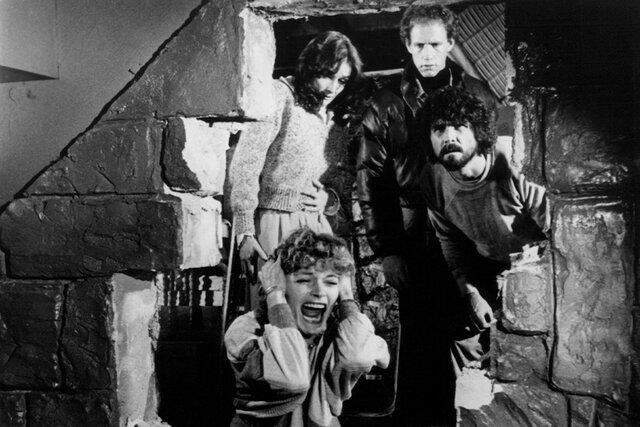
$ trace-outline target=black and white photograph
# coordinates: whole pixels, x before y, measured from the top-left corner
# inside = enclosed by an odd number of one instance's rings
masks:
[[[640,425],[640,139],[640,4],[633,0],[0,0],[0,427],[628,427]]]

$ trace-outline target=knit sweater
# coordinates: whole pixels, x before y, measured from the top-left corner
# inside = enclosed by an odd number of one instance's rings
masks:
[[[319,115],[308,112],[295,102],[294,93],[290,80],[282,79],[272,81],[275,100],[275,107],[272,113],[263,120],[249,124],[246,130],[242,132],[231,162],[229,174],[231,189],[230,198],[237,234],[255,234],[254,215],[257,208],[294,212],[303,209],[303,191],[315,191],[311,180],[319,180],[328,167],[325,152],[327,137],[340,137],[340,133],[332,132],[334,121],[327,122]]]
[[[367,316],[361,313],[353,301],[340,302],[340,319],[329,325],[327,331],[309,346],[295,325],[290,307],[286,304],[275,305],[268,310],[268,324],[259,324],[255,310],[239,317],[231,325],[225,335],[225,345],[236,379],[236,416],[232,425],[262,425],[259,420],[269,419],[268,425],[299,426],[332,426],[339,425],[337,417],[341,412],[343,402],[351,396],[351,391],[360,376],[375,366],[387,368],[390,358],[386,342],[374,333],[374,328]]]
[[[442,246],[443,253],[448,265],[462,292],[466,292],[466,286],[474,282],[473,261],[476,254],[495,261],[509,263],[509,254],[522,251],[523,245],[546,239],[544,234],[549,228],[549,217],[546,190],[542,187],[526,180],[524,176],[511,168],[503,153],[496,152],[487,155],[487,165],[483,174],[475,180],[467,181],[463,180],[454,172],[449,172],[440,164],[425,167],[421,181],[426,195],[430,218]]]

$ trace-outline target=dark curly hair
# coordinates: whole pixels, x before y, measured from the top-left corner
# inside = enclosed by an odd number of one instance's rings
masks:
[[[337,31],[328,31],[320,34],[310,41],[302,51],[298,59],[294,75],[294,86],[298,104],[308,111],[314,113],[318,111],[324,99],[324,95],[314,87],[314,79],[322,77],[331,77],[335,75],[343,61],[347,60],[351,68],[351,76],[343,91],[336,99],[340,98],[363,78],[362,69],[362,62],[358,52],[348,37]]]
[[[290,274],[301,269],[313,266],[317,269],[323,270],[329,268],[342,275],[351,273],[355,271],[355,264],[344,240],[328,234],[316,233],[308,228],[302,228],[295,231],[276,248],[273,255],[274,258],[280,257],[282,268],[285,274]]]
[[[457,15],[449,9],[441,5],[412,5],[406,9],[402,17],[399,30],[401,39],[405,45],[410,39],[410,33],[411,29],[415,23],[424,23],[429,21],[440,20],[443,24],[446,30],[448,39],[455,40],[459,30],[459,21]]]
[[[478,153],[483,154],[489,153],[496,143],[495,122],[493,115],[489,113],[483,102],[476,96],[457,87],[448,86],[438,90],[431,95],[429,102],[429,129],[425,129],[429,136],[431,130],[440,126],[455,125],[470,125],[478,145]],[[430,142],[428,151],[431,160],[436,161]]]

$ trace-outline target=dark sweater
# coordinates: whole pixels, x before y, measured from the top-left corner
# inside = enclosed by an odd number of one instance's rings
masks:
[[[471,181],[462,180],[458,172],[448,172],[442,165],[438,164],[425,168],[421,182],[426,195],[429,208],[429,216],[441,243],[444,256],[454,277],[463,293],[467,293],[467,285],[473,283],[470,259],[476,253],[483,257],[500,262],[509,262],[509,254],[521,251],[524,245],[544,239],[549,226],[548,206],[545,188],[525,180],[524,176],[511,168],[503,153],[492,153],[487,156],[487,167],[480,177]]]

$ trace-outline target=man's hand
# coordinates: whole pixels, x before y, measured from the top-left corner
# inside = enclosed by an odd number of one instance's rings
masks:
[[[302,191],[301,194],[307,196],[303,201],[304,210],[314,212],[318,211],[323,212],[327,203],[328,199],[328,194],[325,190],[323,185],[317,180],[313,180],[312,183],[315,190]]]
[[[470,317],[475,326],[480,330],[483,330],[489,327],[494,321],[493,312],[490,306],[485,299],[481,296],[477,290],[473,290],[473,291],[465,295]]]
[[[339,301],[349,300],[353,300],[354,298],[352,286],[352,278],[350,274],[345,274],[340,276],[339,283]]]
[[[244,237],[239,247],[239,256],[246,274],[253,278],[253,267],[252,263],[256,255],[256,254],[262,259],[266,261],[268,257],[254,236],[249,235]]]
[[[382,265],[385,278],[388,284],[397,290],[400,290],[406,286],[409,277],[407,264],[403,258],[398,255],[392,255],[383,258]]]

